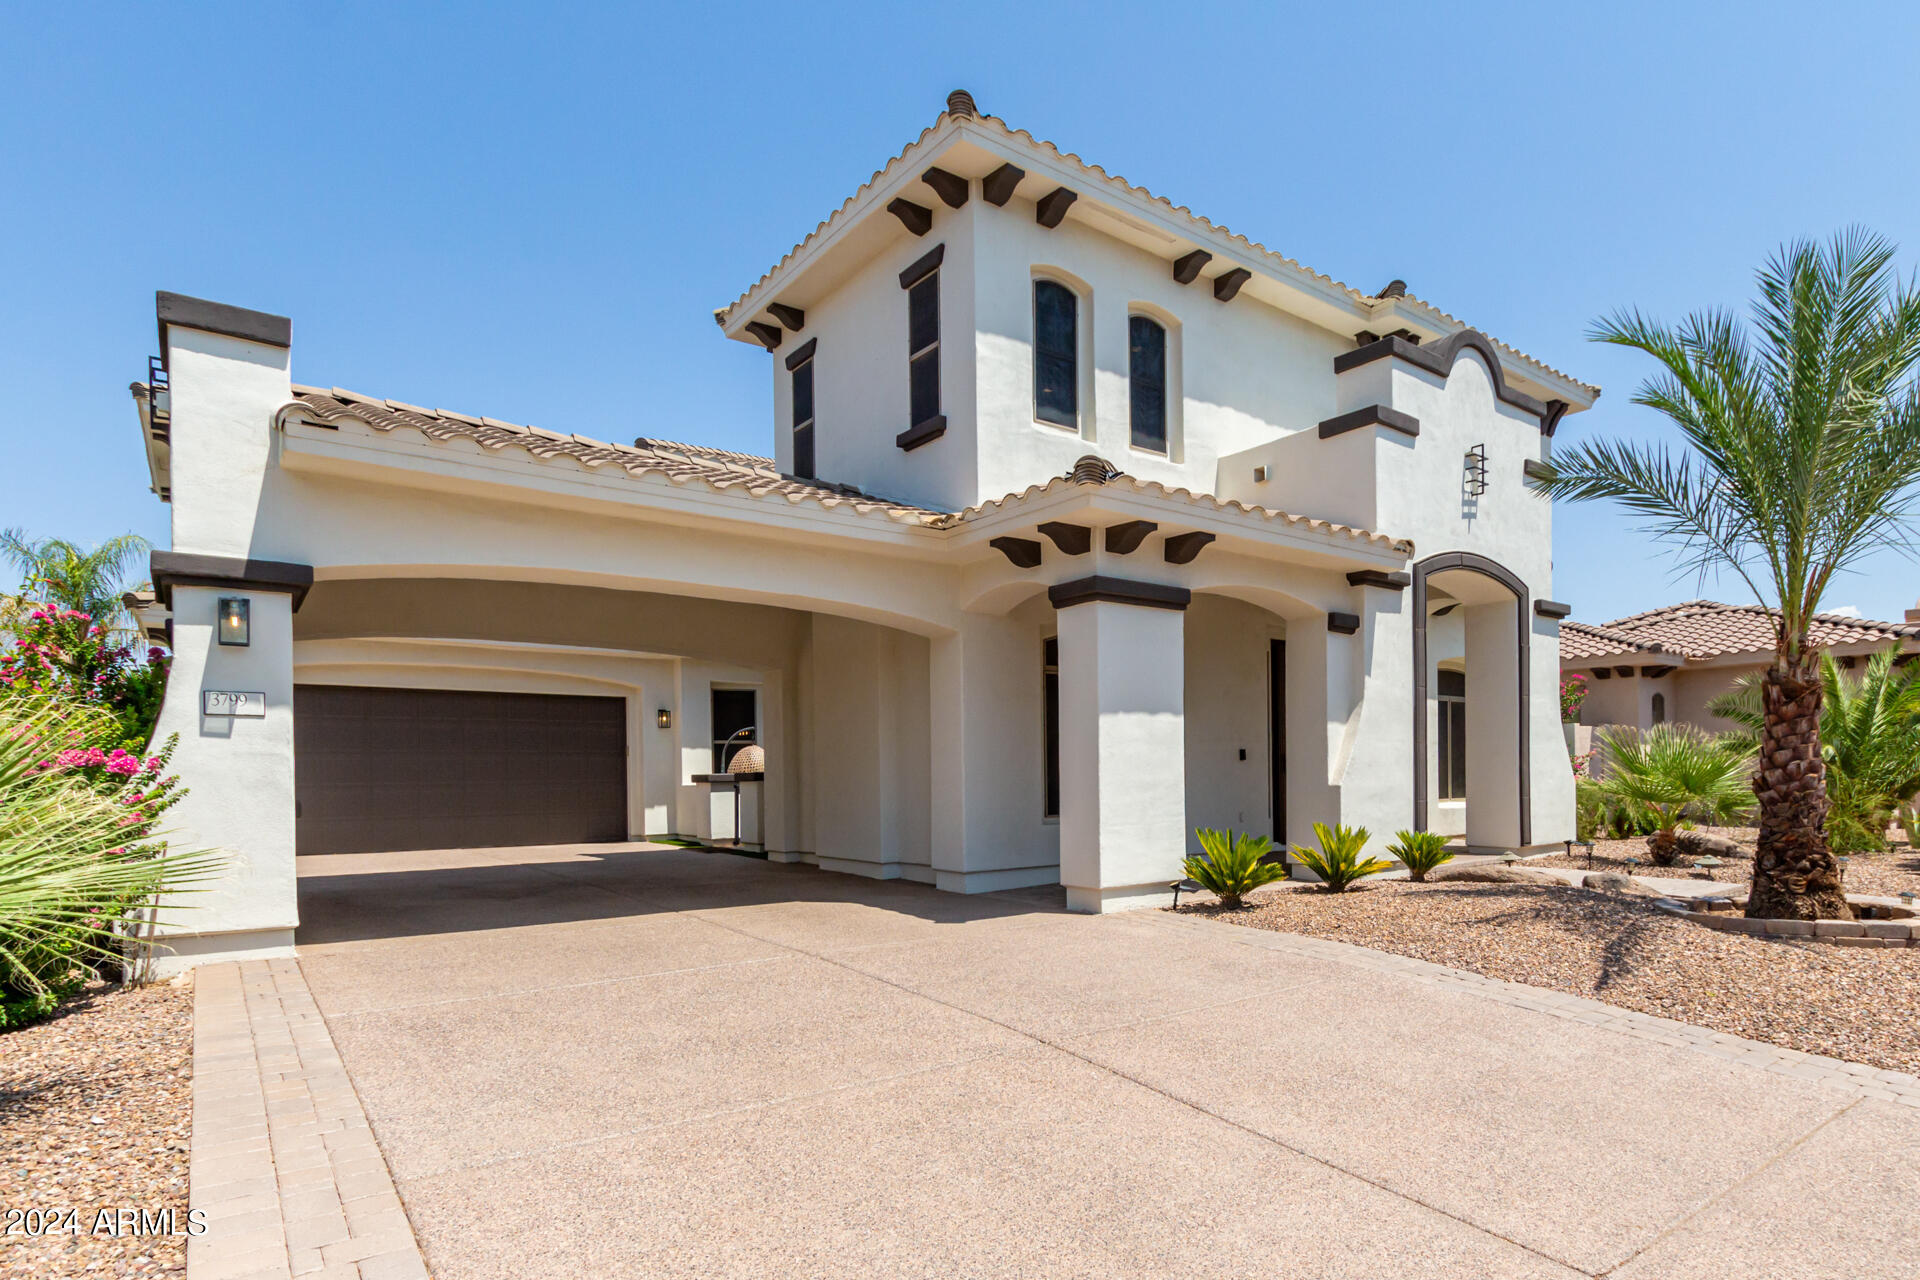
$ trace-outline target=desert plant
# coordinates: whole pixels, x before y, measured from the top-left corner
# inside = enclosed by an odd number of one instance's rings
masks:
[[[1392,864],[1376,858],[1364,857],[1362,852],[1371,834],[1366,828],[1349,827],[1343,824],[1330,828],[1326,824],[1315,822],[1313,828],[1319,847],[1315,849],[1297,844],[1293,846],[1294,856],[1324,881],[1326,892],[1342,893],[1357,879],[1393,869]]]
[[[11,624],[12,644],[0,650],[0,697],[82,704],[107,710],[118,724],[118,733],[90,744],[138,753],[147,746],[160,712],[168,666],[166,652],[156,647],[134,647],[86,613],[51,605],[37,605],[17,616]]]
[[[1396,841],[1388,846],[1388,851],[1406,867],[1411,881],[1423,882],[1431,871],[1456,856],[1446,848],[1446,837],[1431,831],[1411,831],[1402,829],[1396,833]]]
[[[1735,573],[1773,613],[1776,651],[1763,679],[1764,726],[1753,790],[1759,802],[1759,837],[1746,913],[1751,917],[1851,919],[1825,825],[1829,805],[1820,736],[1822,690],[1809,630],[1833,577],[1878,548],[1905,543],[1920,477],[1920,283],[1902,283],[1892,270],[1893,245],[1865,232],[1848,231],[1823,246],[1801,241],[1785,247],[1759,272],[1751,329],[1726,312],[1698,313],[1672,329],[1636,313],[1620,313],[1596,327],[1595,339],[1641,350],[1657,359],[1661,370],[1636,394],[1636,402],[1664,414],[1681,431],[1685,448],[1603,440],[1556,453],[1542,487],[1550,498],[1617,501],[1648,520],[1650,530],[1679,544],[1693,568]]]
[[[1753,805],[1747,782],[1751,758],[1685,724],[1660,724],[1643,732],[1616,725],[1599,731],[1609,757],[1609,772],[1593,785],[1602,797],[1642,811],[1651,818],[1654,828],[1646,839],[1650,861],[1659,866],[1673,866],[1682,852],[1675,838],[1682,824],[1699,817],[1721,822],[1735,818]]]
[[[1577,723],[1589,690],[1587,677],[1580,673],[1571,673],[1562,677],[1560,688],[1561,716],[1563,723]]]
[[[30,539],[21,528],[0,530],[0,553],[23,573],[22,598],[89,615],[110,630],[130,629],[133,620],[122,599],[131,572],[152,545],[140,535],[128,533],[109,539],[89,551],[67,540],[55,538]]]
[[[1241,906],[1245,895],[1254,889],[1286,877],[1285,864],[1264,861],[1271,848],[1271,837],[1201,828],[1195,832],[1205,856],[1189,856],[1183,864],[1189,878],[1217,896],[1225,907],[1234,908]]]
[[[1830,803],[1826,828],[1831,847],[1840,854],[1885,850],[1885,833],[1896,812],[1920,790],[1920,666],[1897,664],[1892,649],[1872,656],[1858,677],[1842,670],[1830,654],[1821,653],[1819,663],[1823,696],[1820,720],[1821,756],[1826,768]],[[1761,679],[1749,675],[1710,704],[1711,713],[1736,724],[1722,739],[1756,751],[1764,726]]]

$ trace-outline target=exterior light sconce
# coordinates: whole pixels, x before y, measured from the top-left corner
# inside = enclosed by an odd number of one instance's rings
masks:
[[[670,709],[661,708],[656,711],[656,721],[657,727],[664,730],[672,728],[672,715]]]
[[[1465,472],[1467,493],[1475,498],[1484,494],[1488,488],[1486,448],[1484,444],[1476,444],[1465,453]]]
[[[250,643],[250,601],[244,597],[221,597],[217,601],[216,626],[218,644],[225,646],[247,647]]]

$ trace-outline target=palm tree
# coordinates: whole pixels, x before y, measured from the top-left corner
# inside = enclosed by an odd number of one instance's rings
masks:
[[[1920,792],[1920,664],[1898,664],[1892,649],[1874,655],[1858,678],[1844,673],[1829,653],[1819,657],[1823,699],[1820,730],[1830,804],[1827,827],[1831,847],[1842,853],[1884,850],[1885,833],[1896,811]],[[1741,677],[1734,689],[1709,703],[1711,713],[1741,726],[1723,735],[1723,740],[1756,751],[1765,725],[1759,676]]]
[[[29,539],[20,528],[0,530],[0,552],[24,574],[22,597],[86,613],[105,629],[129,628],[134,621],[121,598],[129,572],[150,549],[150,542],[132,532],[111,538],[89,551],[61,538]]]
[[[1596,735],[1606,752],[1607,772],[1593,786],[1604,797],[1635,806],[1649,816],[1655,828],[1647,840],[1648,856],[1658,866],[1673,866],[1681,852],[1677,839],[1681,824],[1691,818],[1727,821],[1751,809],[1752,799],[1748,784],[1749,754],[1714,741],[1689,725],[1659,724],[1644,732],[1622,727],[1603,728]]]
[[[1645,351],[1662,366],[1634,400],[1663,414],[1680,430],[1684,448],[1600,440],[1558,456],[1544,490],[1554,498],[1616,500],[1647,520],[1650,530],[1679,544],[1690,568],[1732,571],[1774,612],[1775,653],[1762,681],[1764,729],[1752,787],[1760,805],[1760,830],[1748,916],[1851,919],[1825,829],[1828,801],[1819,732],[1823,692],[1808,626],[1833,576],[1876,548],[1905,544],[1920,470],[1920,401],[1913,375],[1920,352],[1920,288],[1895,278],[1891,243],[1856,229],[1819,245],[1802,241],[1781,248],[1760,272],[1750,325],[1725,312],[1697,313],[1672,329],[1629,311],[1598,324],[1594,339]]]

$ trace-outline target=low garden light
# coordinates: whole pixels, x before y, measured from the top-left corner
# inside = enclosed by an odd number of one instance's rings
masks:
[[[1511,851],[1500,855],[1499,861],[1506,866],[1510,867],[1521,860],[1519,856]]]
[[[1571,838],[1565,841],[1567,855],[1570,860],[1573,855],[1573,849],[1576,845],[1584,847],[1587,859],[1588,869],[1592,868],[1595,849],[1595,842],[1591,840],[1580,840],[1576,838]]]
[[[1898,895],[1906,907],[1910,908],[1914,907],[1916,900],[1916,895],[1914,891],[1910,890],[1903,890]]]
[[[217,639],[219,644],[225,646],[247,647],[250,643],[250,601],[244,597],[222,597],[217,600]]]
[[[1695,859],[1694,866],[1699,869],[1705,869],[1707,879],[1714,879],[1713,870],[1725,864],[1722,860],[1712,855],[1707,855]]]

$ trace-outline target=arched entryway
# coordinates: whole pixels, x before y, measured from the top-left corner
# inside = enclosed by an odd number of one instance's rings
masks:
[[[1466,840],[1470,847],[1521,847],[1531,844],[1531,795],[1529,727],[1530,677],[1528,589],[1518,576],[1491,559],[1468,552],[1448,552],[1417,562],[1412,569],[1414,718],[1412,774],[1415,830],[1429,830],[1434,770],[1432,659],[1428,640],[1433,617],[1458,614],[1464,642],[1458,668],[1463,679],[1464,748]]]

